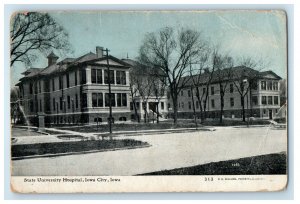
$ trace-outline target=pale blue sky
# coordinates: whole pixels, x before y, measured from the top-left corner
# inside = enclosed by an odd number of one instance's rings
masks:
[[[52,12],[51,14],[59,24],[63,26],[69,34],[69,39],[74,52],[62,54],[58,52],[54,52],[60,56],[60,60],[66,57],[77,57],[91,51],[95,52],[95,46],[102,46],[111,50],[110,54],[120,58],[126,58],[128,52],[129,59],[137,57],[139,47],[146,33],[156,31],[165,26],[171,26],[175,28],[187,27],[201,31],[204,37],[215,44],[220,45],[221,50],[236,58],[243,56],[257,58],[265,58],[271,65],[264,70],[272,70],[283,78],[286,78],[287,60],[286,52],[287,48],[286,39],[286,21],[284,13],[279,11],[260,12],[256,11],[199,11],[190,12],[186,11],[178,12],[119,12],[115,11],[111,12],[101,12]],[[25,68],[24,66],[16,65],[12,70],[11,86],[16,84]],[[39,60],[34,63],[33,67],[45,67],[47,63],[46,55],[40,55]]]

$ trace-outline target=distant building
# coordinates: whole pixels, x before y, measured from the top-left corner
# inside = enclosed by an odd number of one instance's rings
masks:
[[[235,87],[234,81],[241,80],[243,76],[245,79],[245,83],[249,83],[247,74],[249,71],[256,74],[256,81],[255,83],[244,98],[244,104],[246,115],[246,117],[253,117],[265,119],[272,119],[278,113],[280,106],[279,80],[282,79],[272,71],[259,72],[246,67],[234,67],[232,71],[235,73],[235,78],[228,79],[224,77],[223,81],[228,83],[225,93],[224,100],[224,111],[223,118],[242,118],[242,110],[241,97],[236,86]],[[208,91],[208,95],[206,103],[207,118],[220,118],[220,91],[217,77],[214,74],[207,90],[206,84],[210,73],[205,73],[200,77],[199,94],[202,95]],[[200,105],[196,97],[196,92],[195,88],[191,89],[194,86],[190,76],[190,79],[179,95],[178,98],[178,118],[193,118],[193,104],[199,118]],[[192,98],[192,92],[193,90],[194,104]]]
[[[54,124],[89,123],[99,121],[107,121],[109,116],[109,105],[108,82],[111,81],[112,101],[113,117],[114,121],[124,121],[129,120],[131,115],[129,99],[130,92],[129,87],[129,71],[130,65],[123,61],[112,56],[108,57],[110,69],[110,79],[108,79],[107,61],[107,57],[103,55],[103,51],[102,47],[96,47],[96,54],[91,52],[77,58],[67,58],[57,63],[58,57],[52,52],[48,57],[48,66],[44,68],[31,68],[22,73],[24,76],[17,85],[20,89],[20,104],[26,116],[32,124],[37,124],[37,115],[44,115],[46,125]]]

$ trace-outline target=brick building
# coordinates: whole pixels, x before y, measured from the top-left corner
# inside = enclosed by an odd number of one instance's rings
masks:
[[[48,66],[44,68],[31,68],[22,73],[24,75],[18,84],[20,91],[20,105],[31,124],[37,124],[38,116],[42,114],[45,118],[45,125],[54,124],[89,123],[99,121],[107,121],[109,114],[109,104],[108,83],[110,79],[111,86],[111,100],[113,116],[114,121],[125,121],[129,119],[131,115],[129,101],[130,92],[129,87],[129,71],[130,65],[123,61],[112,56],[104,57],[102,47],[96,47],[96,53],[91,52],[77,58],[67,58],[57,63],[58,57],[52,52],[48,57]],[[108,80],[107,60],[110,67],[110,78]]]
[[[259,72],[246,67],[235,67],[231,69],[235,76],[229,79],[224,76],[222,84],[228,83],[227,84],[224,97],[224,111],[223,118],[242,118],[242,100],[241,95],[239,92],[240,88],[237,84],[237,80],[241,80],[246,84],[243,84],[245,92],[244,103],[245,112],[246,117],[253,117],[265,119],[272,119],[277,113],[280,107],[280,100],[279,81],[281,78],[272,71]],[[208,90],[208,96],[206,102],[207,118],[220,118],[220,88],[218,79],[215,72],[212,76],[211,82],[207,88],[207,82],[210,73],[205,73],[200,76],[200,82],[198,87],[200,96],[203,96]],[[196,89],[194,88],[192,79],[189,77],[190,79],[179,95],[178,100],[178,118],[193,118],[193,108],[194,106],[198,117],[200,113],[200,104],[196,97]],[[251,79],[250,73],[255,74],[254,84],[249,86],[249,82]],[[249,88],[247,94],[245,93],[248,86],[252,88]],[[192,98],[192,90],[193,92],[194,104]],[[204,97],[202,101],[202,106],[204,103]]]

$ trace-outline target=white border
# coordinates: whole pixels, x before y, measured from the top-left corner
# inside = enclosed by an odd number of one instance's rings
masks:
[[[81,195],[58,195],[54,196],[44,195],[30,195],[26,196],[20,195],[12,195],[6,181],[9,179],[9,175],[6,170],[6,174],[3,179],[5,182],[5,198],[8,199],[129,199],[196,199],[292,199],[293,189],[285,192],[271,193],[253,193],[249,194],[245,193],[225,193],[208,194],[204,193],[200,194],[183,193],[167,194],[128,194],[124,195],[120,194],[108,195],[108,194],[83,196]],[[198,3],[197,1],[187,0],[180,2],[186,4],[184,5],[123,5],[123,7],[119,5],[114,6],[111,4],[119,3],[123,3],[123,1],[110,0],[108,5],[102,5],[100,9],[124,9],[124,7],[129,9],[134,8],[134,9],[157,8],[161,8],[166,9],[170,8],[177,9],[187,9],[232,8],[254,8],[258,9],[267,8],[291,8],[291,6],[285,5],[245,5],[245,3],[261,4],[268,3],[288,3],[296,5],[294,9],[295,19],[299,19],[299,3],[298,5],[293,1],[286,1],[282,0],[278,1],[271,0],[267,1],[259,0],[255,0],[244,2],[244,5],[186,5],[189,3]],[[3,137],[7,138],[9,131],[5,122],[5,121],[9,121],[7,116],[9,112],[6,104],[9,97],[9,90],[5,88],[9,86],[7,77],[8,72],[7,69],[1,69],[2,82],[4,82],[4,86],[0,86],[2,98],[6,100],[1,100],[1,107],[0,112],[5,113],[5,117],[1,117],[1,129],[5,131]],[[295,45],[299,45],[299,41],[296,36],[299,36],[299,25],[290,23],[291,17],[289,17],[289,29],[295,25],[295,41],[291,43],[291,35],[293,36],[294,32],[293,31],[289,33],[289,66],[292,66],[293,62],[293,55],[300,57],[299,48],[295,46],[295,51],[293,51],[293,46]],[[294,97],[293,86],[298,87],[299,80],[295,80],[295,86],[292,78],[298,79],[298,69],[293,70],[289,70],[289,100],[292,101],[293,97],[298,101],[299,97],[296,92]],[[43,9],[51,7],[51,9],[68,9],[70,6],[64,5],[28,5],[22,8],[38,8]],[[299,115],[299,108],[293,108],[293,104],[290,105],[290,113],[295,113],[290,115],[290,135],[293,134],[293,125],[294,115],[298,115]],[[76,6],[72,5],[71,7],[75,9],[96,9],[95,5],[78,5]],[[27,3],[25,4],[42,3],[39,1],[27,1],[25,2],[13,0],[9,2],[5,0],[4,3]],[[174,1],[152,0],[151,3],[163,4],[166,3],[179,3]],[[55,0],[42,1],[44,3],[70,3],[70,1]],[[210,0],[203,3],[215,4],[224,3],[223,1]],[[72,3],[94,3],[94,1],[89,0],[81,1],[73,0]],[[7,152],[8,144],[6,139],[4,144],[5,158],[7,158]],[[297,145],[299,140],[295,137],[295,144],[290,144],[290,150]],[[1,33],[2,38],[6,44],[7,48],[7,34],[6,37],[2,31]],[[7,52],[4,56],[3,50],[1,50],[1,61],[4,62],[3,55],[7,60]],[[299,57],[295,59],[295,67],[299,67]],[[226,1],[226,3],[242,3],[239,1]],[[295,127],[294,135],[297,135],[299,129]],[[126,3],[140,3],[137,1],[126,1]],[[294,178],[291,178],[289,185],[293,185]],[[9,166],[9,162],[5,161],[5,167]],[[0,12],[4,14],[4,7],[2,7]],[[1,156],[1,161],[4,161],[4,155]],[[14,5],[15,8],[22,7],[19,5]],[[7,25],[7,19],[5,19],[4,25]],[[294,155],[297,155],[297,149],[296,147]],[[293,15],[292,10],[288,14]],[[298,168],[295,168],[295,175]],[[295,185],[295,192],[298,188]],[[8,67],[6,63],[3,67]],[[293,155],[289,158],[293,160]],[[295,193],[295,197],[297,198],[297,193]],[[2,184],[0,188],[4,188]],[[295,120],[296,125],[297,120]]]

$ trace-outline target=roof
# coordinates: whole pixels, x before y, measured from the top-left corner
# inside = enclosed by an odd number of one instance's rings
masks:
[[[33,77],[48,75],[65,71],[66,70],[71,66],[75,66],[82,63],[92,63],[102,59],[106,59],[106,57],[97,58],[97,54],[90,52],[77,58],[66,58],[63,60],[57,63],[51,65],[44,68],[31,68],[22,73],[26,75],[24,77],[20,79],[20,81]],[[119,63],[124,66],[128,67],[132,66],[122,60],[121,60],[110,55],[109,54],[109,59],[111,59]],[[48,57],[57,57],[53,52],[48,55]]]
[[[56,56],[53,52],[53,51],[46,57],[49,58],[58,58],[58,56]]]
[[[243,66],[238,66],[236,67],[223,69],[221,70],[215,70],[210,83],[215,83],[219,82],[219,78],[223,79],[222,80],[222,81],[238,79],[245,78],[252,78],[256,77],[261,78],[266,78],[266,75],[273,75],[277,80],[282,79],[272,71],[270,71],[260,72],[251,68]],[[189,86],[193,85],[193,77],[196,82],[197,80],[197,84],[205,84],[209,81],[210,75],[210,73],[202,73],[201,75],[197,75],[182,77],[181,82],[186,79],[185,86]],[[227,74],[231,72],[231,75]]]
[[[27,75],[31,73],[35,73],[40,71],[44,68],[30,68],[25,71],[20,74],[22,74],[26,76]]]

